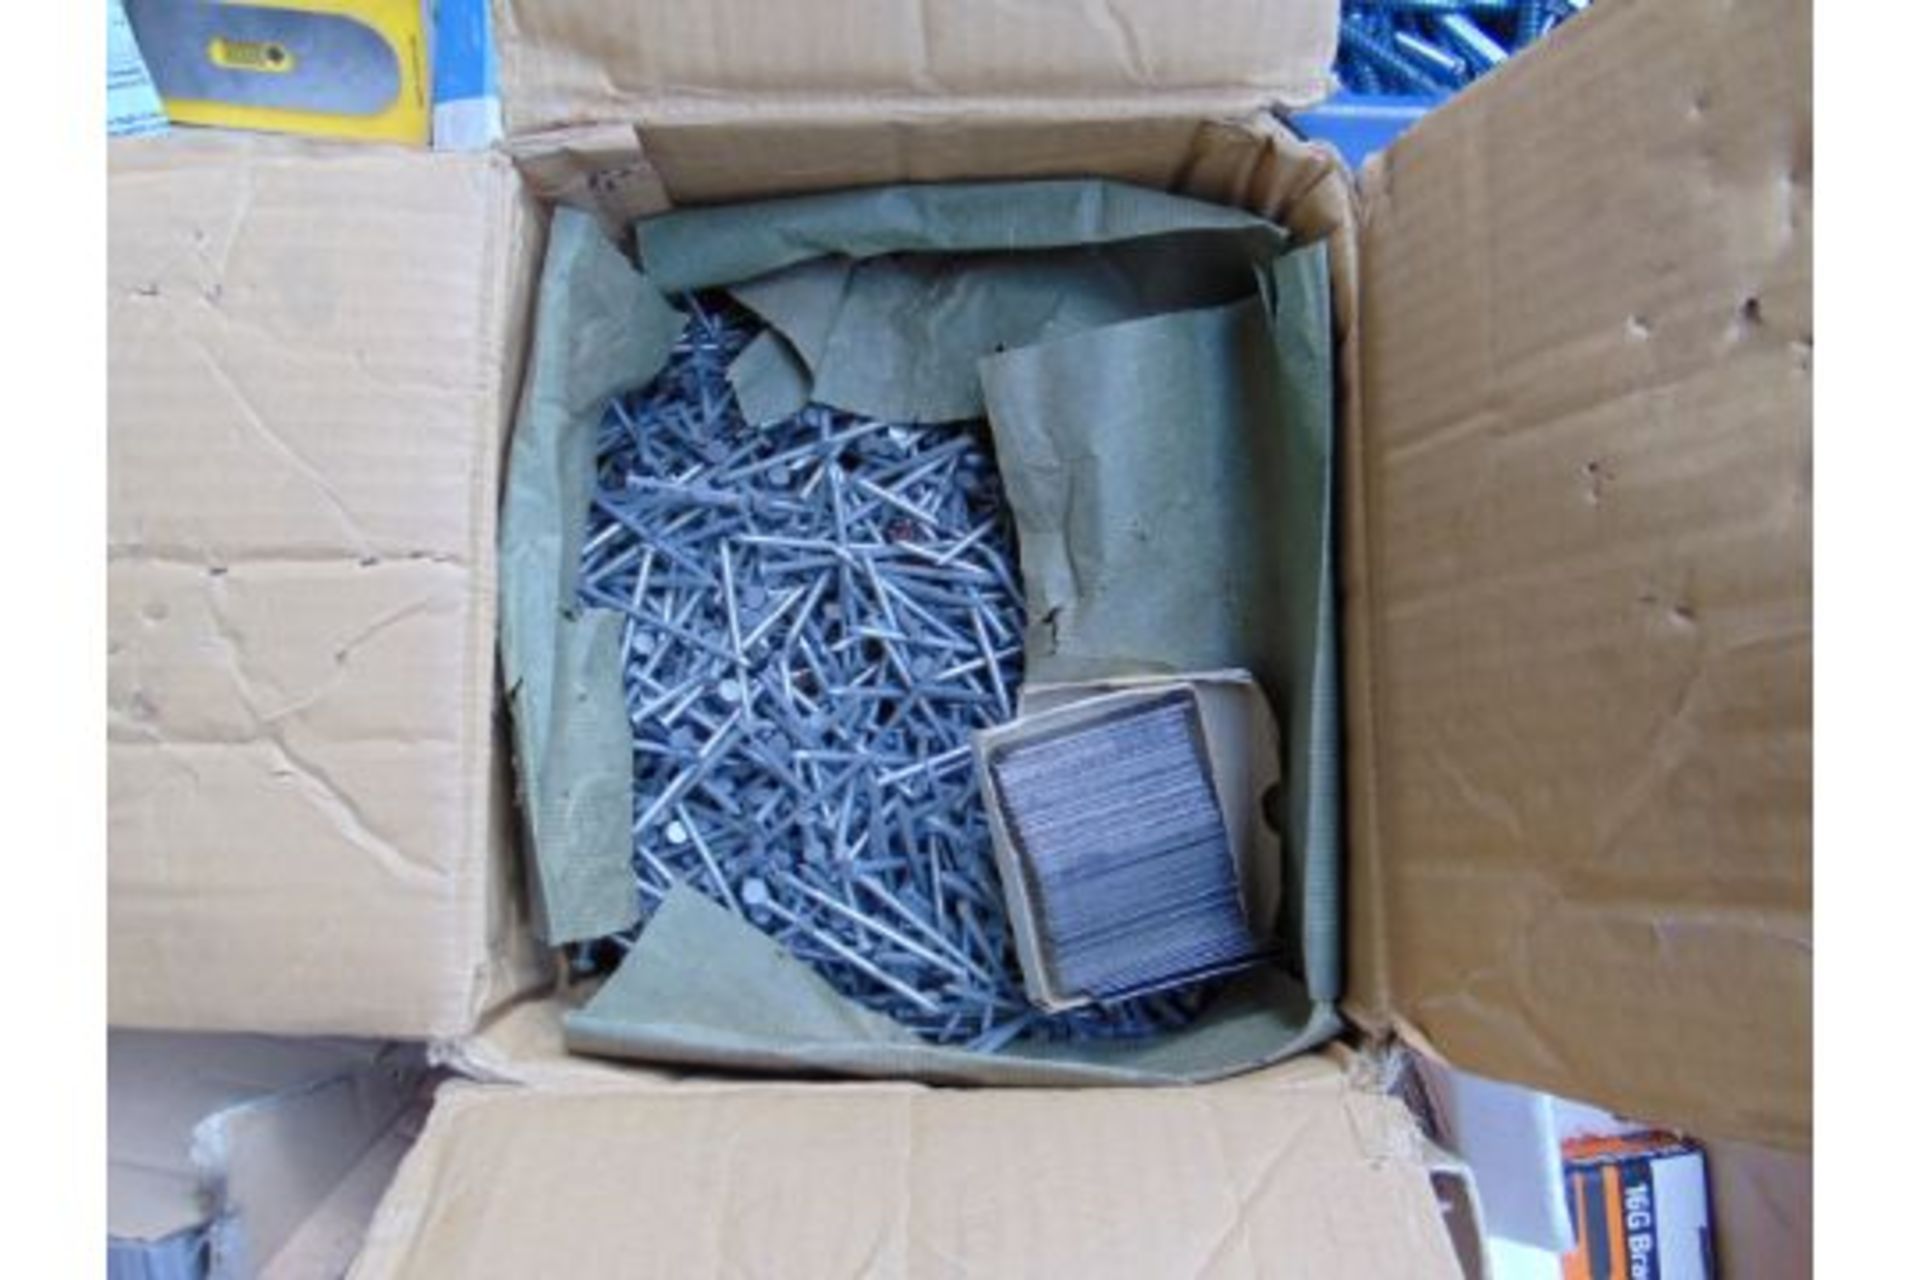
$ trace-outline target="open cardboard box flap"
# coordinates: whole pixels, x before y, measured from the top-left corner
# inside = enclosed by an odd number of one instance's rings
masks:
[[[1358,1012],[1397,1017],[1457,1065],[1709,1135],[1804,1147],[1811,1139],[1811,352],[1812,153],[1809,7],[1798,0],[1604,5],[1428,117],[1362,175],[1361,368],[1364,431],[1347,483],[1351,989]]]
[[[510,166],[499,157],[320,147],[287,140],[186,133],[110,148],[108,658],[110,1022],[122,1026],[424,1037],[462,1034],[492,1005],[540,976],[508,882],[511,825],[504,760],[493,739],[495,496],[540,225]]]
[[[470,1085],[444,1087],[420,1144],[404,1165],[372,1227],[355,1276],[426,1275],[875,1275],[1440,1276],[1457,1274],[1452,1248],[1434,1203],[1422,1141],[1398,1102],[1349,1088],[1336,1064],[1320,1056],[1219,1085],[1187,1090],[946,1090],[906,1084],[801,1085],[698,1082],[608,1090],[529,1090]]]
[[[921,0],[813,0],[769,6],[762,0],[656,0],[645,4],[583,5],[566,0],[503,0],[496,5],[502,90],[509,133],[523,136],[580,123],[749,111],[766,118],[825,112],[871,113],[882,102],[950,111],[964,100],[994,111],[1020,110],[1014,103],[1044,104],[1047,114],[1135,115],[1161,100],[1185,101],[1187,114],[1242,113],[1276,102],[1299,108],[1327,96],[1337,35],[1337,4],[1330,0],[1192,0],[1175,6],[1159,0]]]

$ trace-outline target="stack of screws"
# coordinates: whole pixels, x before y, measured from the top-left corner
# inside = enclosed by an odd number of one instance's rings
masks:
[[[634,870],[646,913],[678,882],[690,885],[772,936],[844,994],[936,1041],[992,1052],[1018,1037],[1073,1038],[1153,1035],[1191,1020],[1203,993],[1197,988],[1058,1015],[1039,1015],[1023,995],[972,762],[971,732],[1010,718],[1022,670],[1022,611],[1009,518],[982,424],[925,426],[878,422],[815,404],[773,425],[748,426],[734,400],[726,370],[759,330],[755,320],[723,298],[686,298],[692,315],[664,370],[645,390],[612,404],[602,424],[579,592],[582,603],[624,614],[623,678],[634,742]]]
[[[1360,94],[1444,97],[1504,62],[1509,56],[1549,33],[1556,25],[1587,7],[1588,0],[1349,0],[1344,4],[1336,71],[1342,84]]]
[[[1112,1000],[1251,965],[1263,952],[1246,918],[1239,877],[1205,755],[1197,704],[1184,690],[1102,713],[1094,720],[997,747],[990,758],[995,794],[1032,900],[1034,948],[1046,971],[1046,985],[1065,999]]]

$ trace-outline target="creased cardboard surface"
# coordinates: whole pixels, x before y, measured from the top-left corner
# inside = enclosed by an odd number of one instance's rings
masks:
[[[1310,1059],[1226,1084],[1179,1090],[959,1091],[900,1085],[745,1086],[695,1083],[579,1093],[449,1085],[372,1226],[355,1277],[586,1275],[665,1276],[1456,1276],[1458,1272],[1428,1180],[1417,1132],[1397,1102],[1349,1090],[1331,1063]]]
[[[1363,176],[1365,610],[1371,651],[1369,750],[1383,916],[1358,927],[1385,944],[1391,1004],[1457,1065],[1711,1135],[1805,1145],[1811,1117],[1811,137],[1809,5],[1681,0],[1604,5],[1426,119]]]
[[[1350,235],[1343,221],[1348,190],[1340,160],[1324,145],[1303,142],[1269,112],[1207,108],[1155,98],[1072,112],[1055,103],[884,106],[859,114],[809,105],[766,114],[739,104],[625,124],[570,128],[508,140],[506,148],[540,197],[596,211],[611,237],[622,236],[631,220],[678,206],[712,204],[890,183],[1100,176],[1246,208],[1285,224],[1302,239]],[[1353,282],[1336,286],[1336,302],[1344,304]]]
[[[223,137],[140,142],[111,149],[109,269],[109,1016],[116,1025],[414,1036],[457,1034],[471,1027],[483,1004],[527,985],[526,951],[505,917],[506,816],[493,757],[493,530],[500,448],[517,370],[516,341],[536,225],[503,159],[291,145]]]
[[[772,115],[803,103],[832,103],[851,108],[880,99],[1122,100],[1175,93],[1245,106],[1277,101],[1300,107],[1329,93],[1338,13],[1334,0],[1195,0],[1174,6],[1157,0],[921,0],[815,0],[774,6],[751,0],[652,0],[645,4],[585,5],[566,0],[502,0],[496,6],[500,73],[509,134],[521,134],[562,125],[625,120],[675,111],[699,113],[719,101],[750,103]]]

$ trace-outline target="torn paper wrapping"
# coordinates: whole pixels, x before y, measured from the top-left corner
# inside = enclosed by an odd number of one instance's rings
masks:
[[[537,930],[552,945],[624,930],[638,919],[638,896],[631,874],[632,740],[620,691],[619,627],[609,611],[578,609],[575,600],[579,555],[592,484],[595,429],[609,395],[661,368],[684,319],[595,229],[586,215],[563,208],[554,219],[525,395],[511,453],[501,528],[501,648],[522,796],[536,856],[532,884]]]
[[[892,421],[941,422],[978,418],[985,411],[979,362],[985,356],[1137,317],[1230,301],[1249,293],[1251,266],[1284,251],[1286,232],[1249,214],[1121,184],[1085,180],[883,188],[668,214],[641,222],[637,230],[644,270],[667,292],[724,285],[780,334],[811,377],[810,399],[854,413]]]
[[[643,264],[660,290],[672,292],[734,284],[828,255],[860,260],[895,254],[983,253],[1084,247],[1178,233],[1218,232],[1242,243],[1249,265],[1284,250],[1288,233],[1276,225],[1246,212],[1104,179],[1017,181],[875,187],[674,212],[643,220],[636,228]]]
[[[1330,1004],[1310,1002],[1301,986],[1275,967],[1257,969],[1222,992],[1193,1023],[1179,1033],[1147,1039],[1062,1042],[1016,1041],[994,1055],[927,1043],[883,1016],[850,1002],[774,940],[698,892],[682,885],[657,908],[626,961],[584,1007],[566,1015],[567,1043],[575,1052],[751,1070],[842,1074],[882,1078],[909,1077],[932,1082],[1008,1086],[1190,1083],[1210,1079],[1280,1061],[1318,1045],[1337,1032],[1341,1022]]]
[[[650,380],[675,332],[659,294],[726,285],[772,324],[780,339],[734,375],[754,413],[821,398],[854,412],[935,422],[989,411],[1022,542],[1042,549],[1043,598],[1056,629],[1030,639],[1029,672],[1041,680],[1181,668],[1248,667],[1281,707],[1286,809],[1282,962],[1235,981],[1188,1031],[1151,1041],[1020,1045],[990,1057],[923,1044],[850,1004],[804,970],[785,972],[778,944],[704,900],[661,907],[614,978],[569,1019],[569,1043],[578,1050],[672,1061],[1005,1083],[1196,1080],[1243,1070],[1316,1045],[1338,1028],[1338,792],[1328,505],[1331,422],[1331,334],[1323,252],[1288,252],[1286,232],[1250,214],[1107,181],[1040,182],[880,188],[661,215],[636,229],[645,275],[617,256],[583,216],[561,212],[550,248],[533,373],[512,461],[502,559],[506,666],[548,920],[631,921],[631,768],[617,660],[592,644],[597,614],[572,602],[595,427],[610,395]],[[1054,381],[1063,362],[1090,402],[1068,404]],[[1100,462],[1106,453],[1131,456],[1125,472]],[[644,337],[621,338],[621,323],[647,327]],[[732,1000],[696,997],[717,982]],[[603,884],[612,905],[583,900]],[[549,929],[550,942],[588,934]]]

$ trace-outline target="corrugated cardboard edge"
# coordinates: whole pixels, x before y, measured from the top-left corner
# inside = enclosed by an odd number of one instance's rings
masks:
[[[485,1013],[552,978],[552,960],[532,935],[521,854],[520,823],[497,657],[499,484],[486,484],[477,473],[472,479],[474,563],[488,566],[478,583],[469,667],[475,674],[468,746],[485,756],[466,763],[466,776],[484,783],[473,799],[476,844],[484,848],[487,874],[470,912],[483,949],[464,1026],[435,1033],[443,1037],[474,1030]],[[503,265],[497,283],[491,278],[481,284],[497,301],[484,309],[492,325],[486,347],[501,360],[493,437],[498,446],[491,460],[475,453],[475,467],[490,463],[493,475],[502,478],[527,358],[533,306],[546,239],[547,217],[523,180],[510,183],[503,216],[488,224],[497,238],[486,257]]]
[[[1400,1102],[1356,1089],[1335,1062],[1317,1057],[1220,1084],[1185,1090],[957,1091],[902,1084],[791,1085],[703,1081],[612,1090],[448,1085],[374,1219],[355,1276],[470,1274],[482,1260],[499,1274],[603,1268],[616,1257],[664,1274],[917,1274],[945,1268],[990,1275],[1108,1274],[1450,1276],[1461,1274],[1431,1182],[1430,1152]]]
[[[212,1275],[250,1275],[274,1256],[395,1120],[422,1081],[416,1058],[408,1062],[397,1052],[360,1070],[333,1075],[230,1107],[204,1119],[193,1130],[192,1159],[219,1207],[212,1235]]]
[[[1076,106],[1043,101],[867,103],[832,112],[812,103],[774,114],[748,104],[705,103],[697,110],[658,112],[625,122],[560,127],[510,138],[503,146],[540,197],[595,212],[612,239],[624,240],[633,219],[678,207],[767,197],[766,171],[778,165],[783,178],[773,193],[791,195],[884,183],[1103,177],[1158,188],[1246,209],[1291,226],[1307,240],[1336,235],[1334,282],[1336,313],[1354,313],[1354,235],[1344,167],[1331,147],[1302,140],[1255,100],[1190,101],[1155,98]]]
[[[509,137],[570,125],[749,109],[771,116],[824,111],[865,115],[938,100],[946,110],[1026,102],[1048,114],[1137,110],[1143,100],[1184,99],[1208,113],[1274,104],[1307,106],[1331,92],[1338,5],[1332,0],[1196,0],[1176,6],[1157,0],[1029,0],[984,6],[969,0],[816,0],[773,7],[756,0],[679,0],[641,5],[585,6],[561,0],[502,0],[496,6],[496,40]]]
[[[1366,913],[1354,1000],[1376,1026],[1402,1018],[1462,1066],[1705,1134],[1803,1145],[1810,1126],[1809,736],[1796,711],[1807,691],[1810,580],[1788,591],[1806,557],[1811,435],[1805,388],[1811,365],[1811,145],[1807,6],[1793,1],[1743,6],[1688,1],[1600,6],[1423,120],[1363,174],[1367,421],[1349,503],[1354,602],[1349,614],[1355,910]],[[1561,479],[1591,511],[1649,511],[1668,482],[1666,539],[1635,547],[1620,527],[1598,527],[1582,563],[1640,564],[1696,522],[1752,548],[1738,573],[1722,555],[1696,582],[1686,556],[1643,580],[1644,639],[1629,645],[1619,623],[1586,656],[1622,673],[1608,693],[1551,702],[1560,727],[1600,734],[1665,696],[1654,646],[1714,629],[1716,604],[1771,666],[1714,684],[1711,661],[1693,671],[1667,721],[1682,724],[1698,690],[1714,687],[1719,743],[1688,747],[1637,791],[1607,791],[1620,779],[1531,759],[1529,789],[1468,779],[1457,749],[1512,739],[1517,671],[1456,670],[1444,679],[1478,708],[1439,743],[1404,722],[1437,678],[1408,655],[1472,650],[1466,603],[1437,606],[1433,586],[1457,563],[1495,562],[1468,517],[1540,508],[1566,496],[1495,488],[1461,494],[1452,526],[1437,527],[1430,485],[1420,528],[1408,530],[1409,484],[1388,491],[1384,458],[1483,457],[1486,483],[1526,427],[1537,442],[1553,427],[1589,453]],[[1608,459],[1634,442],[1597,437],[1587,424],[1652,389],[1692,391],[1682,409],[1740,404],[1763,473],[1738,476],[1773,525],[1715,514],[1716,474],[1732,471],[1728,426],[1681,471],[1646,467],[1622,477]],[[1603,794],[1639,815],[1626,851],[1654,847],[1677,855],[1632,892],[1616,870],[1579,866],[1582,814]],[[1388,635],[1393,571],[1405,585],[1424,546],[1427,564],[1420,637]],[[1589,911],[1536,936],[1510,900],[1569,901],[1589,895]],[[1560,374],[1565,386],[1488,363],[1495,333]],[[1580,646],[1548,619],[1525,628],[1536,656]],[[1473,810],[1451,837],[1431,820],[1441,793]],[[1543,229],[1523,245],[1494,222],[1519,207]],[[1512,326],[1521,313],[1557,324],[1557,350]],[[1452,788],[1414,777],[1443,751],[1453,764]],[[1565,570],[1548,599],[1565,606],[1591,596]],[[1557,830],[1534,829],[1523,817],[1554,794]],[[1530,830],[1523,867],[1492,876],[1488,849],[1513,858]],[[1425,786],[1417,828],[1394,817]],[[1471,325],[1444,314],[1439,299],[1475,310]],[[1611,329],[1592,313],[1600,303],[1622,305]],[[1567,540],[1573,514],[1536,530]],[[1739,727],[1765,722],[1770,746]]]
[[[256,1273],[256,1280],[310,1280],[314,1277],[337,1277],[345,1274],[357,1256],[367,1228],[399,1165],[424,1129],[432,1098],[423,1091],[397,1116]]]
[[[1430,1140],[1423,1143],[1424,1160],[1455,1254],[1463,1274],[1471,1280],[1497,1280],[1487,1242],[1486,1211],[1473,1170],[1462,1158]]]
[[[575,996],[566,994],[525,998],[496,1011],[472,1035],[430,1046],[430,1062],[475,1083],[563,1089],[628,1089],[652,1083],[662,1084],[683,1078],[687,1073],[674,1068],[592,1057],[568,1051],[565,1041],[564,1015],[575,1004]],[[579,997],[591,994],[592,986]]]

